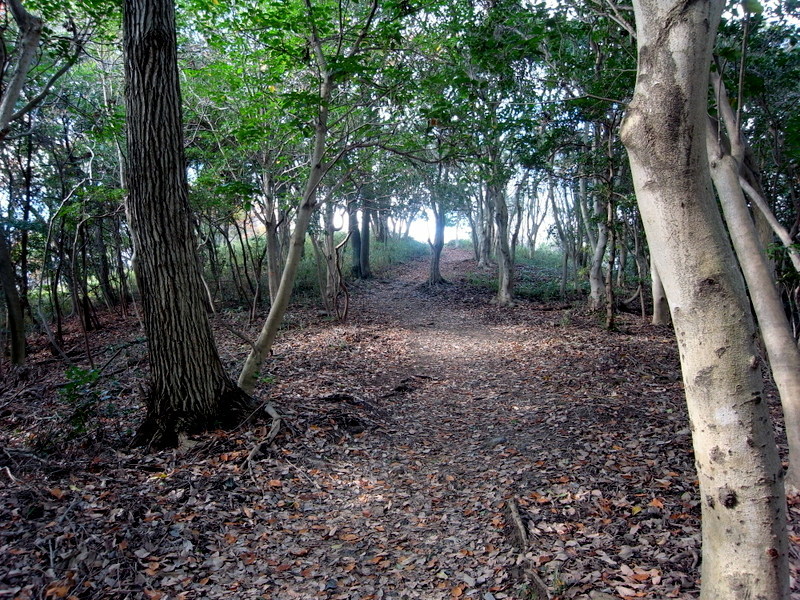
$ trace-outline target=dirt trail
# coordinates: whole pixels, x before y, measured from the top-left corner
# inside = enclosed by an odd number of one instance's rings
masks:
[[[391,277],[362,287],[354,294],[353,323],[337,332],[356,345],[351,349],[372,382],[361,394],[387,416],[380,429],[389,436],[376,455],[375,439],[365,435],[364,465],[390,507],[380,512],[388,530],[398,533],[410,563],[376,588],[376,597],[439,598],[530,598],[537,573],[556,597],[586,597],[590,591],[622,589],[652,597],[690,597],[696,590],[691,564],[696,561],[698,543],[688,433],[681,410],[674,352],[664,334],[632,321],[630,334],[609,335],[579,315],[538,311],[529,303],[508,310],[491,305],[489,294],[465,284],[465,269],[472,265],[465,252],[449,251],[444,255],[443,274],[454,284],[431,290],[424,285],[427,264],[420,262],[403,267]],[[529,537],[527,549],[512,545],[509,505],[519,506]],[[358,527],[358,535],[370,536],[380,547],[397,548],[393,535],[380,540]],[[344,390],[358,389],[359,384],[340,377],[336,382]],[[638,520],[647,520],[650,535],[640,536]],[[662,482],[656,490],[647,489],[656,478]],[[675,514],[676,527],[666,527]]]
[[[609,334],[581,310],[547,310],[528,302],[509,309],[491,305],[491,294],[468,283],[474,264],[467,252],[447,249],[442,267],[450,285],[427,289],[425,260],[399,266],[379,279],[352,285],[351,321],[342,325],[319,319],[315,310],[294,310],[265,371],[261,395],[285,414],[287,423],[272,447],[262,447],[268,422],[200,436],[189,449],[151,454],[108,446],[110,432],[133,428],[140,412],[123,408],[83,441],[44,458],[28,455],[21,432],[64,409],[54,394],[32,386],[3,395],[7,426],[0,430],[12,484],[0,491],[0,595],[22,598],[139,599],[424,599],[531,600],[537,586],[546,586],[551,598],[695,598],[698,592],[699,508],[675,348],[670,333],[622,316],[620,333]],[[219,318],[219,349],[234,370],[249,349],[229,329],[242,326],[224,315]],[[129,367],[97,388],[124,407],[135,401],[136,373]],[[516,508],[525,530],[524,544],[514,526],[511,507]],[[139,335],[133,326],[116,341]],[[798,508],[792,507],[794,534]]]

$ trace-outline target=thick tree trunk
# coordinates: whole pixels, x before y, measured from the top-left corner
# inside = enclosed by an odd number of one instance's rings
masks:
[[[149,347],[151,388],[147,400],[147,416],[135,439],[136,443],[164,446],[179,443],[181,435],[235,422],[250,405],[250,399],[238,389],[223,369],[206,314],[188,199],[181,118],[181,103],[176,56],[175,18],[172,0],[126,0],[123,26],[124,38],[128,139],[128,215],[135,255],[134,267],[142,300],[143,319]]]
[[[691,425],[702,508],[702,600],[789,599],[785,500],[780,463],[763,392],[754,339],[754,327],[742,280],[711,189],[705,144],[708,74],[714,37],[724,4],[722,0],[703,2],[635,0],[639,60],[635,92],[622,128],[622,139],[628,150],[635,189],[650,246],[661,249],[655,258],[670,303],[679,349]]]

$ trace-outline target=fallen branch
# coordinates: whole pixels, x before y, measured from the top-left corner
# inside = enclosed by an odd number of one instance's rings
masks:
[[[249,466],[254,457],[273,441],[278,436],[282,421],[282,417],[271,404],[264,402],[253,414],[262,409],[272,417],[272,423],[269,431],[263,440],[254,445],[247,457],[242,463],[242,466]],[[249,420],[253,415],[250,415],[245,421]]]
[[[514,527],[518,543],[523,552],[528,549],[529,541],[526,529],[519,512],[518,506],[515,499],[511,498],[507,502],[510,519]]]

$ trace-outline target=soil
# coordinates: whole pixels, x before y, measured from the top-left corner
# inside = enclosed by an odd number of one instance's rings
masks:
[[[402,265],[376,279],[351,284],[351,312],[347,323],[332,322],[311,306],[293,308],[262,379],[257,398],[274,406],[284,418],[277,438],[265,445],[271,422],[258,414],[234,431],[214,431],[188,440],[180,449],[150,453],[126,446],[144,414],[140,405],[146,383],[146,347],[135,315],[101,314],[102,329],[88,334],[96,371],[89,370],[82,338],[74,322],[66,349],[77,365],[71,369],[47,351],[46,338],[36,339],[30,367],[17,372],[4,367],[0,405],[0,598],[157,599],[421,599],[697,598],[700,552],[698,493],[674,336],[632,315],[619,315],[617,332],[604,331],[601,320],[581,307],[520,302],[512,308],[495,307],[487,290],[469,285],[477,268],[466,251],[447,248],[441,268],[449,284],[428,288],[424,260]],[[214,316],[221,354],[234,374],[260,324],[247,325],[245,313],[231,312]],[[799,598],[798,504],[789,502],[793,596]],[[770,392],[779,439],[783,431],[777,404]]]

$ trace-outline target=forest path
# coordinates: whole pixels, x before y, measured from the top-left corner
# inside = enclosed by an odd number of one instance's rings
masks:
[[[580,311],[540,310],[529,302],[508,309],[491,305],[491,294],[468,283],[474,263],[467,251],[446,249],[441,272],[451,284],[428,289],[426,260],[398,266],[388,276],[354,286],[350,322],[327,331],[335,340],[309,342],[315,346],[337,348],[336,374],[317,369],[306,384],[321,386],[320,397],[353,397],[351,404],[369,408],[380,426],[359,436],[364,446],[348,459],[348,473],[355,475],[386,504],[376,509],[387,534],[379,541],[356,522],[354,531],[379,547],[400,550],[399,567],[377,589],[394,598],[527,598],[532,593],[531,570],[538,572],[555,597],[588,598],[590,592],[616,590],[653,597],[692,597],[697,588],[692,567],[699,543],[688,431],[682,409],[675,351],[668,334],[634,319],[622,319],[624,333],[609,334]],[[526,552],[510,543],[509,504],[518,505],[531,539]],[[340,500],[343,505],[376,496],[364,493]],[[638,533],[645,515],[649,534]],[[341,369],[342,359],[353,370]]]
[[[491,292],[470,284],[478,270],[468,251],[445,249],[442,272],[451,285],[427,288],[427,260],[398,265],[376,279],[351,284],[351,315],[345,324],[321,318],[316,305],[293,306],[262,376],[258,397],[271,402],[285,416],[284,427],[269,448],[262,445],[270,423],[250,422],[233,431],[204,433],[183,449],[151,453],[125,447],[142,414],[139,389],[146,385],[146,355],[137,321],[106,314],[104,329],[90,335],[95,358],[109,367],[94,387],[65,386],[64,369],[41,342],[28,377],[0,390],[0,478],[0,595],[22,598],[75,597],[85,600],[214,600],[318,598],[329,600],[532,600],[538,576],[552,599],[694,598],[698,595],[699,511],[692,454],[673,335],[636,318],[620,314],[618,332],[610,333],[581,308],[563,309],[524,301],[508,309],[491,304]],[[255,335],[260,323],[245,324],[245,312],[220,312],[214,319],[221,356],[235,373],[250,349],[233,330]],[[529,538],[525,548],[514,539],[510,507],[516,506]],[[75,425],[76,410],[89,410],[85,430]],[[800,506],[791,506],[790,533],[796,533]],[[71,345],[82,348],[79,328],[75,325]],[[797,575],[798,547],[791,548],[793,575]]]

